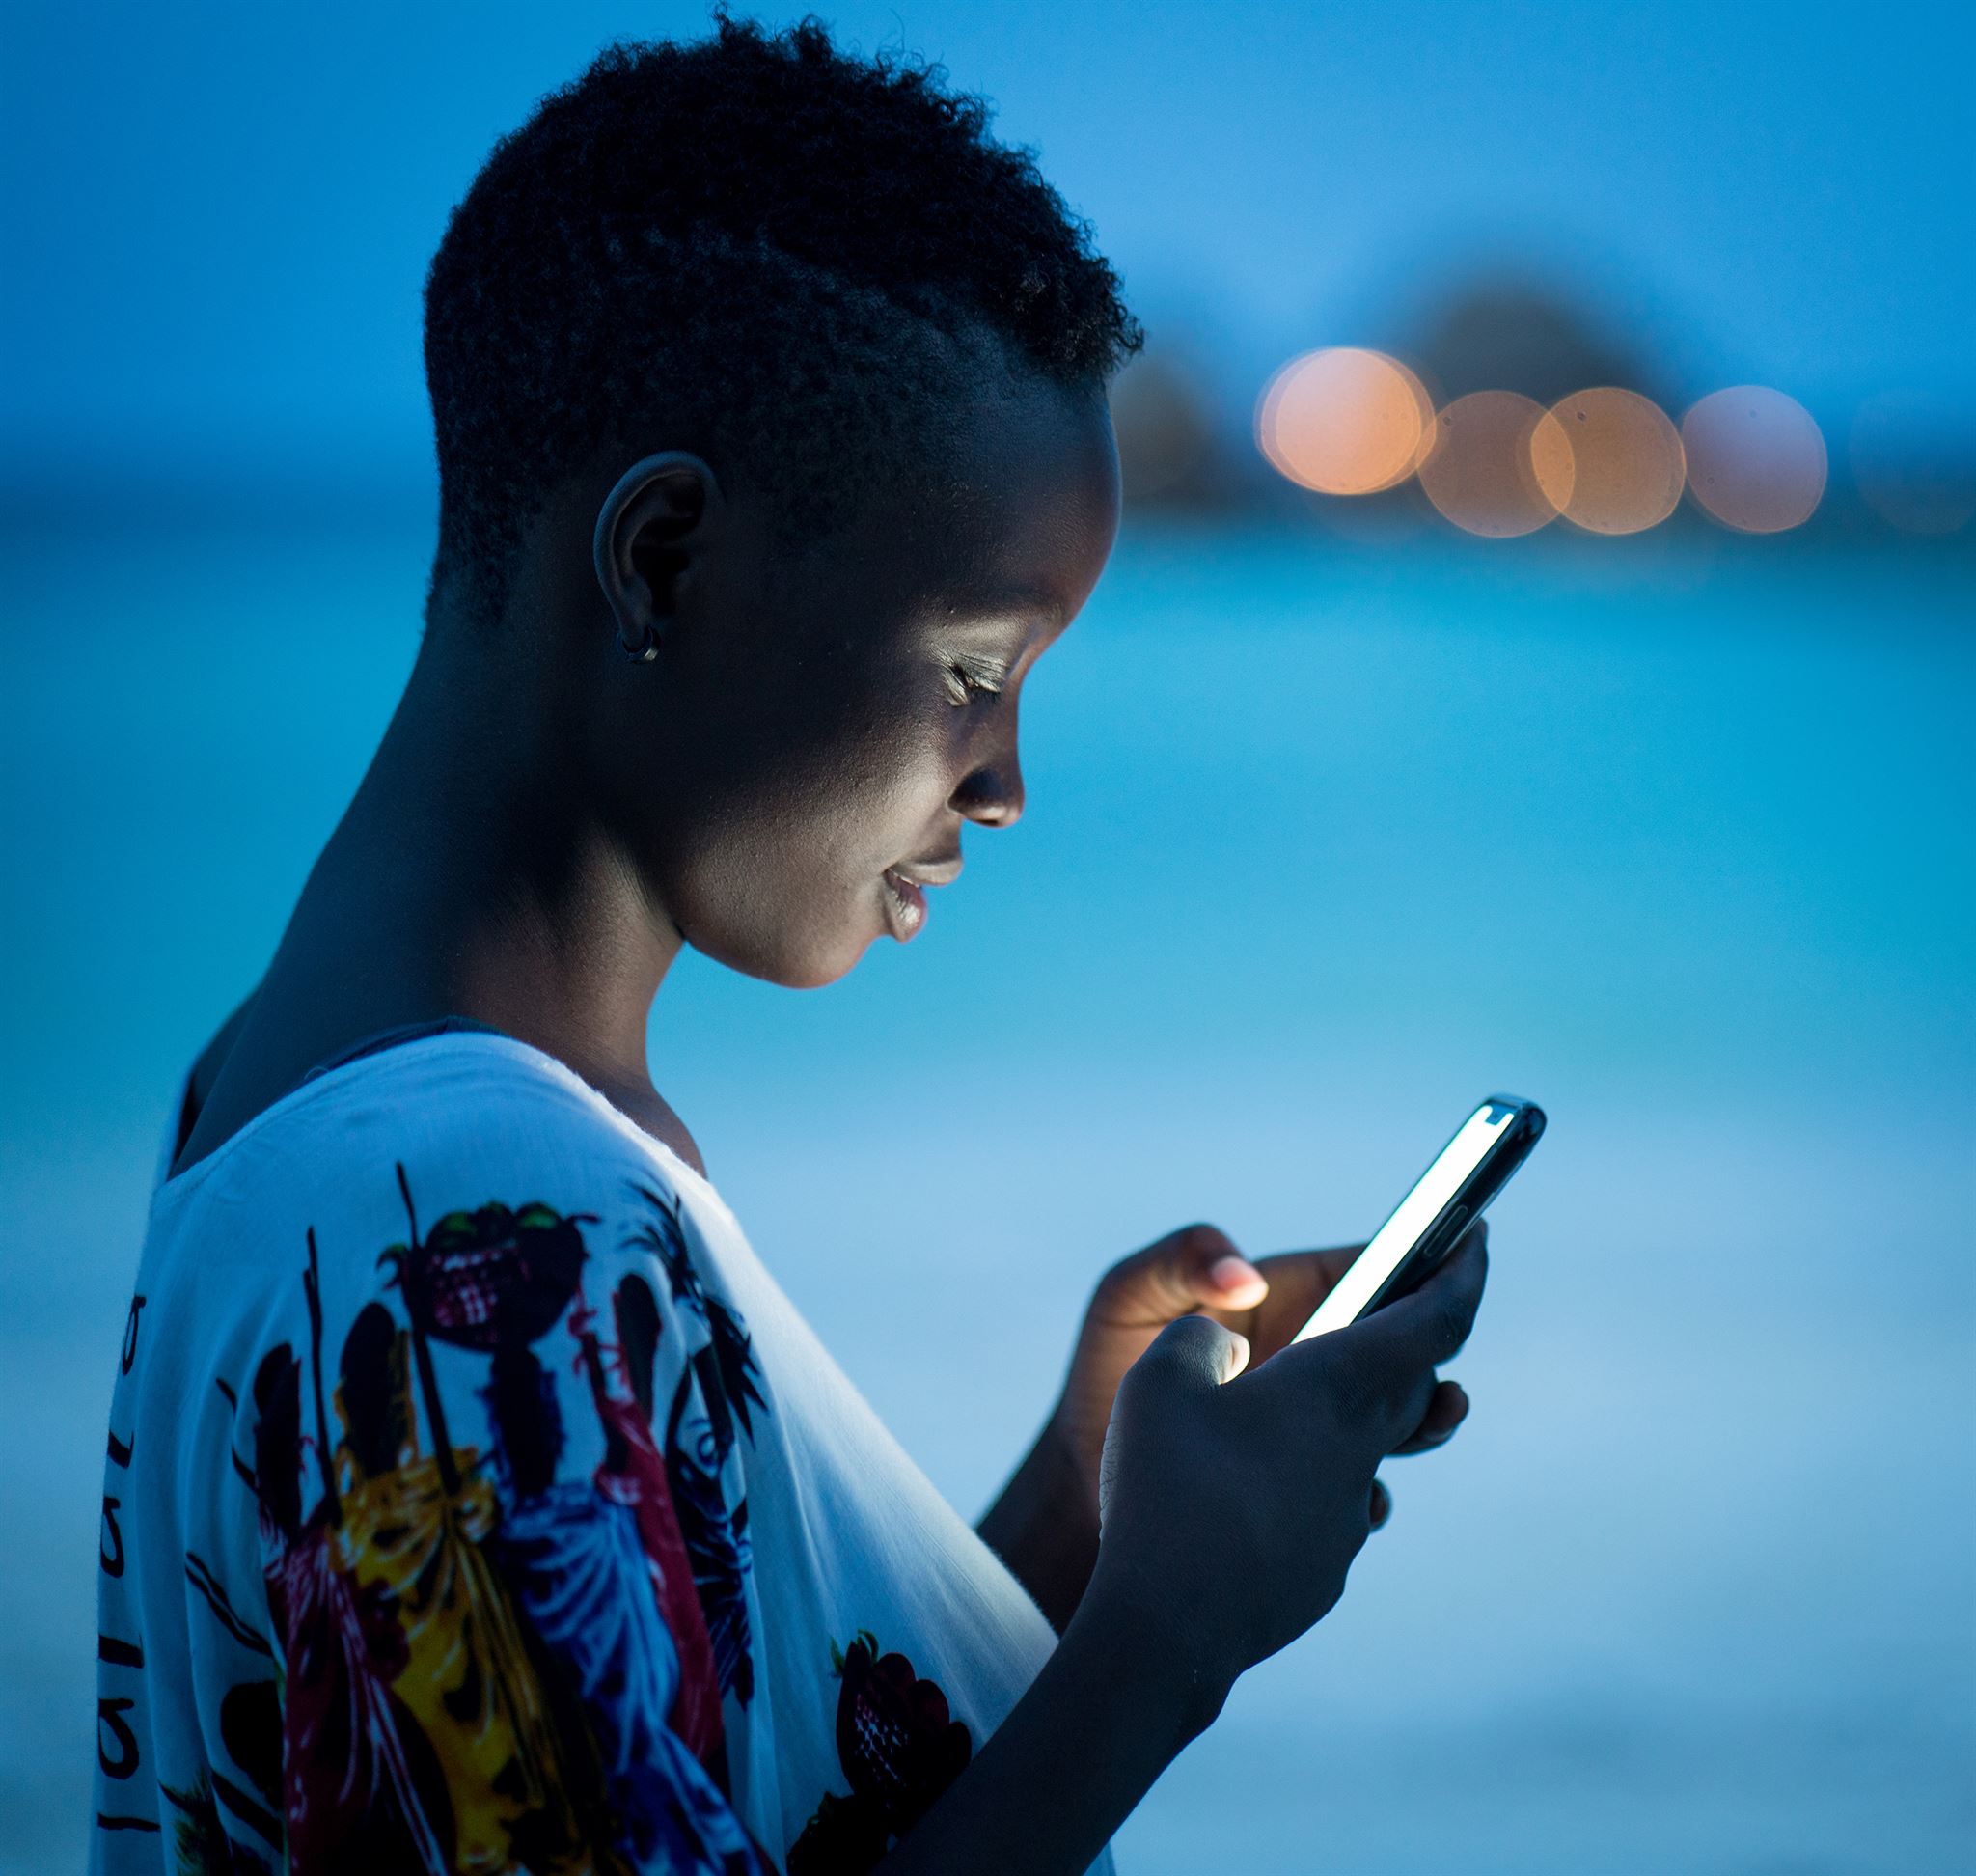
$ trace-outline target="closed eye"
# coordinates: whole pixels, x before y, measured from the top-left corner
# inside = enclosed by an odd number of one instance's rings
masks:
[[[1001,692],[1007,676],[1007,667],[997,660],[964,655],[951,659],[947,668],[947,682],[950,701],[957,705],[964,705],[975,696],[982,694],[995,695]]]

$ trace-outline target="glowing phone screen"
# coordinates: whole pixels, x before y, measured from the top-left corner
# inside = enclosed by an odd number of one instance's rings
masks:
[[[1358,1318],[1391,1275],[1401,1265],[1514,1119],[1517,1109],[1498,1103],[1485,1103],[1470,1116],[1387,1219],[1295,1338],[1302,1339],[1342,1328]]]

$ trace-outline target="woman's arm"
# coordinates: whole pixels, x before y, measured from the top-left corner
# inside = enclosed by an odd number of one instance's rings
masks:
[[[1162,1331],[1118,1385],[1098,1470],[1104,1534],[1086,1589],[1046,1668],[982,1751],[880,1866],[881,1876],[1079,1876],[1181,1748],[1215,1717],[1237,1676],[1318,1621],[1342,1592],[1347,1569],[1372,1527],[1377,1464],[1418,1439],[1438,1393],[1434,1367],[1466,1340],[1482,1291],[1486,1258],[1478,1226],[1421,1287],[1349,1328],[1283,1349],[1250,1374],[1247,1339],[1202,1313],[1181,1316]],[[1020,1504],[1007,1507],[1008,1527],[1020,1531]],[[1054,1462],[1032,1451],[1038,1479]]]
[[[1080,1606],[1097,1559],[1099,1531],[1095,1495],[1054,1415],[978,1526],[978,1533],[1017,1578],[1059,1635],[1064,1635]]]
[[[1072,1876],[1086,1870],[1174,1756],[1215,1718],[1228,1686],[1202,1664],[1180,1659],[1153,1613],[1133,1610],[1124,1598],[1096,1592],[1085,1598],[1040,1675],[978,1755],[879,1867],[879,1876]]]

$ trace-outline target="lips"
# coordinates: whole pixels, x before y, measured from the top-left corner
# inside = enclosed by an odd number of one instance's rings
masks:
[[[927,913],[927,903],[922,887],[894,869],[889,869],[881,875],[888,926],[893,936],[901,942],[909,941],[924,924]]]
[[[959,854],[942,860],[901,863],[886,869],[881,877],[888,927],[899,942],[909,941],[924,925],[927,915],[926,888],[951,883],[963,867]]]

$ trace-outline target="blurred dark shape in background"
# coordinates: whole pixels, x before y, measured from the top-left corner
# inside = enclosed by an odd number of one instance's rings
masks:
[[[1112,390],[1112,406],[1117,436],[1125,504],[1136,513],[1170,517],[1224,518],[1253,504],[1261,483],[1238,450],[1201,365],[1185,344],[1164,345],[1157,338],[1122,371]]]
[[[1976,512],[1976,412],[1956,409],[1948,399],[1912,392],[1896,392],[1866,400],[1852,428],[1850,460],[1857,490],[1870,510],[1902,532],[1921,536],[1948,536],[1964,530]]]
[[[1481,276],[1460,285],[1431,308],[1411,331],[1405,324],[1394,334],[1394,348],[1419,373],[1440,405],[1470,393],[1496,390],[1515,391],[1548,407],[1571,394],[1590,387],[1622,386],[1651,398],[1663,408],[1678,407],[1677,393],[1660,365],[1589,306],[1576,302],[1562,284],[1519,271]]]

